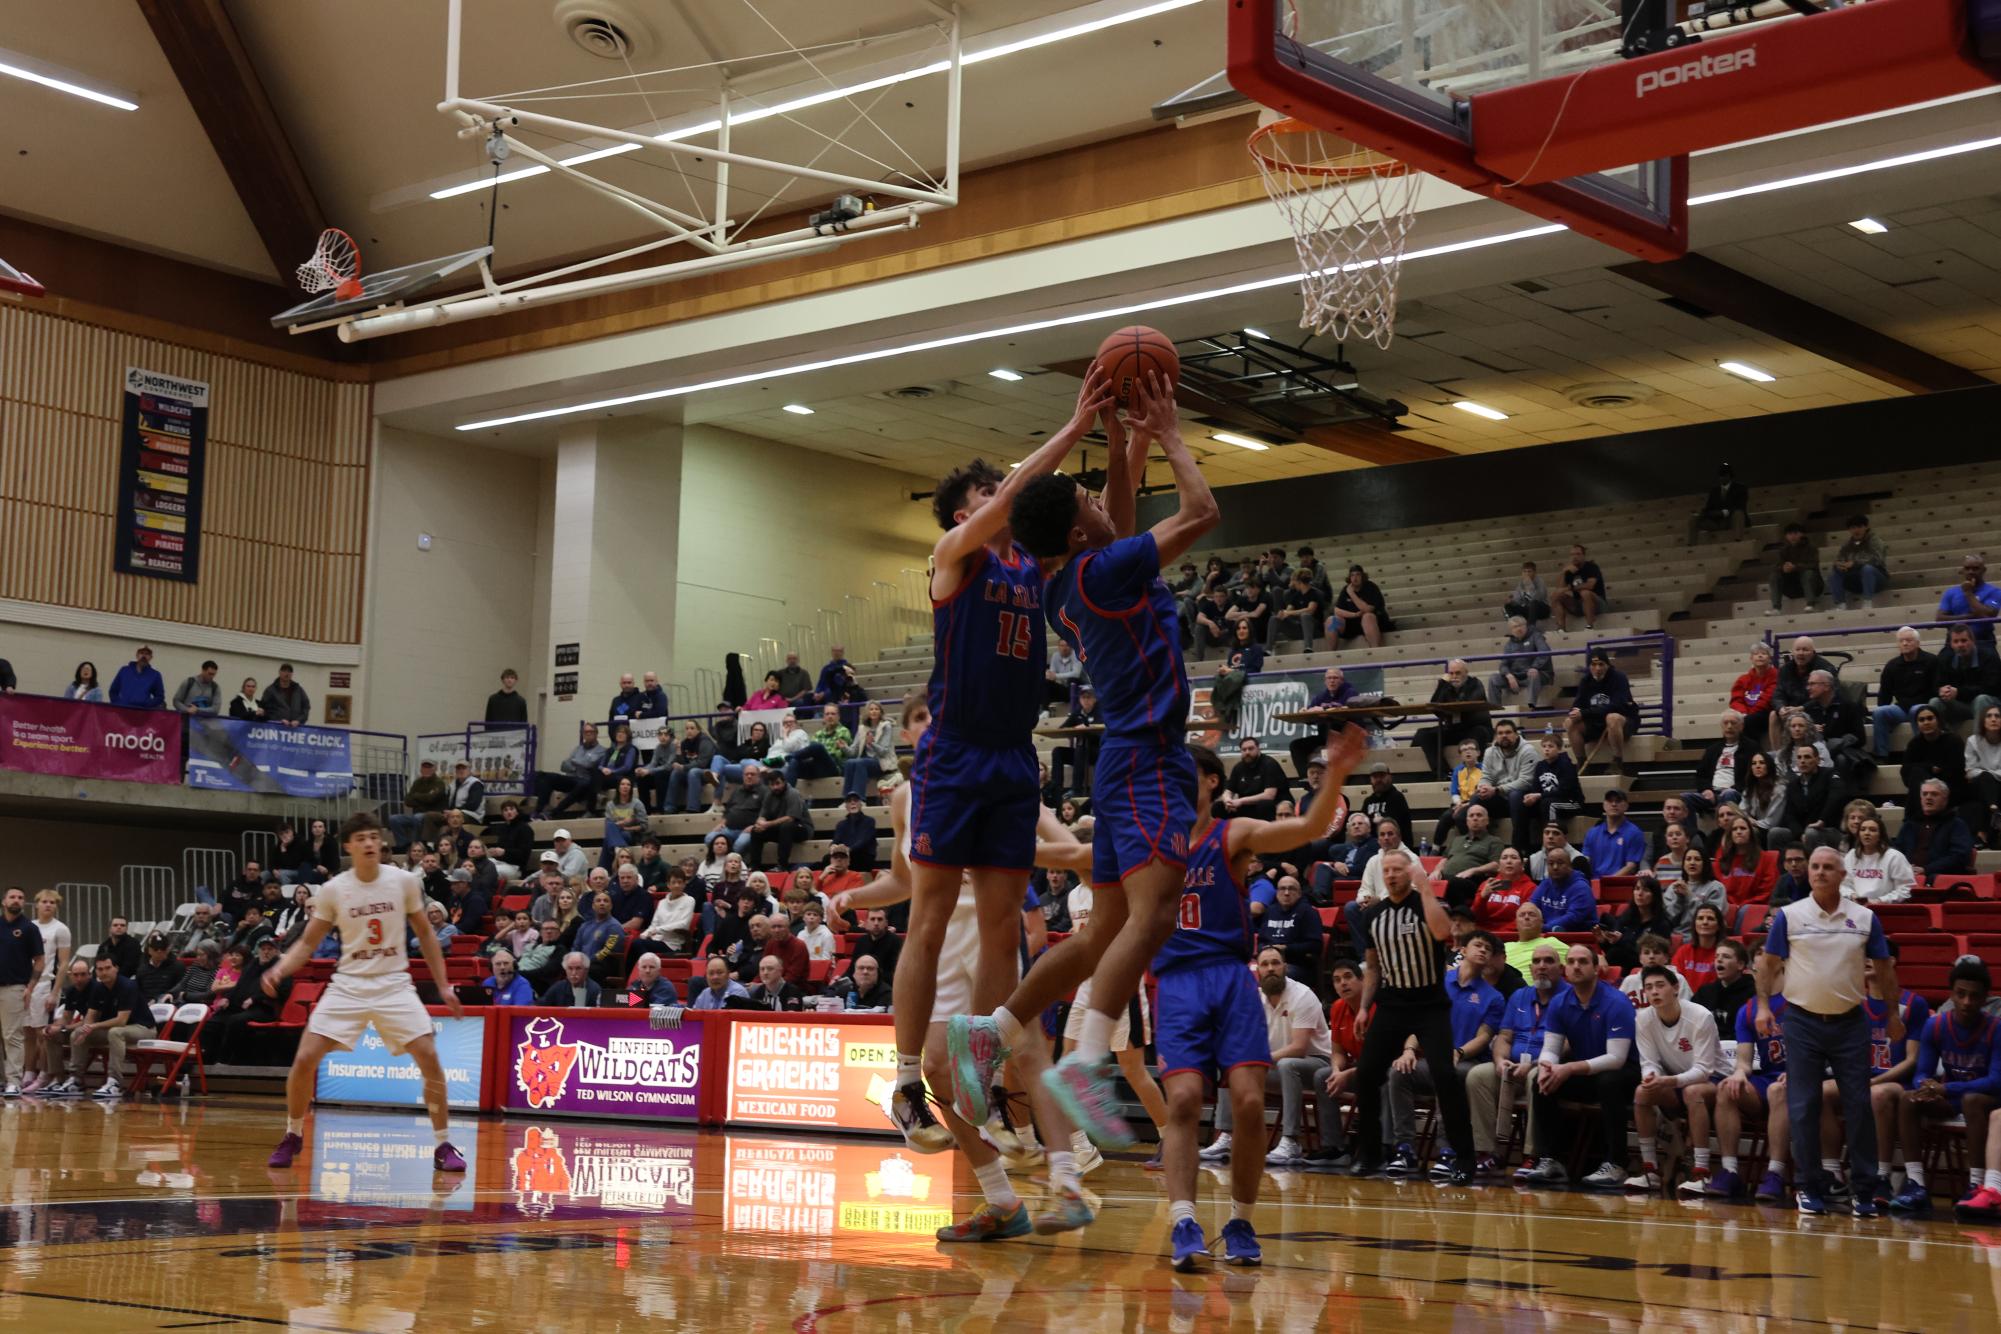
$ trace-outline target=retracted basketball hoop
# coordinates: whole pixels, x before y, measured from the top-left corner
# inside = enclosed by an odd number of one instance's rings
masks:
[[[1359,337],[1386,349],[1392,340],[1400,267],[1413,216],[1420,176],[1408,163],[1339,138],[1301,120],[1267,112],[1246,142],[1268,193],[1291,227],[1303,269],[1301,326],[1345,341]]]
[[[350,236],[339,228],[329,228],[321,234],[313,255],[296,269],[295,276],[301,288],[314,294],[332,291],[339,300],[352,300],[365,294],[360,280],[361,266],[358,248]]]

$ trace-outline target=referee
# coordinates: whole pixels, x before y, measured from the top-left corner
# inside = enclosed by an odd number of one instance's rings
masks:
[[[1846,1122],[1853,1213],[1861,1219],[1881,1216],[1875,1200],[1878,1147],[1871,1101],[1872,1036],[1866,1000],[1865,959],[1876,960],[1872,978],[1877,995],[1888,1002],[1887,1037],[1893,1045],[1904,1036],[1896,971],[1880,921],[1864,904],[1844,899],[1840,891],[1846,870],[1840,853],[1830,845],[1813,849],[1808,864],[1809,896],[1787,904],[1773,915],[1765,948],[1756,965],[1756,1031],[1766,1038],[1783,1029],[1789,1071],[1831,1071]],[[1827,1212],[1820,1145],[1822,1078],[1788,1078],[1787,1105],[1795,1162],[1801,1171],[1796,1203],[1801,1214],[1819,1215]],[[1778,989],[1787,1001],[1782,1023],[1774,1019],[1769,998]],[[1782,961],[1785,975],[1782,986],[1775,988]]]
[[[1353,1175],[1366,1176],[1382,1172],[1381,1123],[1383,1092],[1392,1063],[1414,1035],[1431,1070],[1454,1071],[1465,1057],[1452,1042],[1452,1001],[1444,986],[1450,952],[1451,924],[1443,904],[1430,891],[1413,889],[1407,858],[1386,858],[1380,863],[1386,895],[1357,919],[1353,934],[1365,960],[1363,992],[1356,1010],[1355,1030],[1362,1043],[1355,1088],[1358,1107],[1357,1160]],[[1443,1077],[1436,1081],[1436,1098],[1453,1152],[1453,1166],[1444,1183],[1470,1186],[1475,1155],[1467,1097],[1461,1080]]]

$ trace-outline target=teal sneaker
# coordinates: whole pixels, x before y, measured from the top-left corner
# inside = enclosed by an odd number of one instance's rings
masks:
[[[952,1016],[947,1023],[947,1047],[956,1078],[952,1101],[955,1110],[969,1125],[982,1126],[988,1122],[991,1112],[989,1089],[999,1081],[1001,1068],[1010,1052],[1002,1038],[998,1022],[989,1016]]]
[[[1129,1149],[1135,1142],[1131,1129],[1120,1113],[1103,1065],[1085,1060],[1073,1052],[1042,1073],[1043,1082],[1059,1100],[1071,1121],[1102,1149],[1116,1151]]]
[[[1072,1188],[1051,1192],[1045,1202],[1047,1207],[1033,1218],[1033,1229],[1037,1234],[1049,1235],[1081,1229],[1095,1220],[1095,1213],[1080,1191]]]
[[[966,1219],[938,1229],[935,1235],[940,1242],[987,1242],[1026,1236],[1034,1230],[1026,1205],[1018,1200],[1012,1210],[1003,1210],[988,1202]]]

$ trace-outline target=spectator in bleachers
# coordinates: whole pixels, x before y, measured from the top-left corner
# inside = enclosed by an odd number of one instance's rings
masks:
[[[1809,678],[1807,702],[1802,710],[1788,718],[1785,729],[1788,740],[1794,743],[1809,738],[1820,741],[1824,760],[1840,767],[1854,767],[1862,762],[1865,742],[1862,713],[1839,688],[1832,673],[1817,669]],[[1803,723],[1809,730],[1801,731]]]
[[[1719,826],[1718,847],[1713,866],[1716,875],[1725,885],[1730,903],[1734,906],[1766,902],[1778,878],[1780,858],[1777,852],[1762,847],[1756,828],[1746,816],[1738,815]]]
[[[75,669],[72,682],[65,688],[62,698],[73,701],[104,702],[104,695],[94,663],[86,660],[80,662]],[[15,682],[13,671],[4,658],[0,659],[0,694],[14,694]]]
[[[509,925],[497,931],[495,938],[501,947],[519,960],[520,954],[539,939],[539,929],[527,909],[522,909],[509,918]]]
[[[1317,908],[1305,900],[1299,879],[1285,874],[1276,883],[1274,900],[1257,920],[1257,939],[1261,949],[1276,949],[1282,955],[1287,975],[1310,988],[1318,977],[1324,942],[1323,925]]]
[[[1636,878],[1629,901],[1619,912],[1602,918],[1593,929],[1596,940],[1608,963],[1629,970],[1640,965],[1639,941],[1648,935],[1671,936],[1675,928],[1674,912],[1656,876],[1643,873]]]
[[[824,663],[812,688],[797,702],[803,705],[838,703],[844,698],[847,687],[854,677],[854,666],[847,660],[844,644],[829,644],[829,660]],[[796,654],[787,660],[796,660]]]
[[[1531,1155],[1516,1178],[1535,1186],[1562,1186],[1569,1178],[1555,1147],[1563,1127],[1565,1103],[1595,1107],[1602,1149],[1600,1166],[1582,1180],[1592,1189],[1620,1189],[1626,1181],[1626,1130],[1641,1072],[1634,1047],[1635,1017],[1631,1003],[1613,987],[1599,984],[1599,959],[1591,946],[1576,943],[1567,950],[1565,969],[1567,986],[1558,990],[1545,1015],[1544,1046],[1531,1085],[1532,1123]]]
[[[184,679],[173,696],[173,707],[181,713],[190,715],[215,716],[220,712],[221,698],[216,676],[219,667],[213,660],[203,662],[197,674]]]
[[[766,914],[766,935],[760,951],[764,958],[776,958],[779,962],[786,982],[802,988],[809,980],[811,959],[807,947],[792,931],[789,917],[782,911]]]
[[[711,892],[724,881],[725,865],[729,858],[737,855],[732,851],[733,839],[725,832],[712,835],[706,843],[706,855],[696,868],[696,875]],[[742,879],[739,873],[736,879]]]
[[[1396,628],[1387,611],[1386,601],[1379,587],[1369,580],[1363,566],[1351,564],[1343,586],[1334,600],[1327,623],[1328,648],[1339,649],[1347,641],[1359,636],[1371,647],[1381,647],[1387,634]]]
[[[2001,702],[1981,708],[1976,729],[1965,741],[1963,760],[1967,776],[1969,798],[1964,815],[1977,842],[1991,849],[2001,842],[1997,834],[1997,812],[2001,812]]]
[[[668,874],[665,893],[654,908],[642,936],[662,946],[673,956],[685,956],[692,948],[696,903],[688,894],[686,876],[677,868]]]
[[[1519,970],[1527,970],[1530,966],[1536,942],[1547,938],[1543,926],[1543,914],[1532,897],[1517,908],[1514,920],[1514,939],[1504,942],[1504,955],[1509,964]],[[1562,949],[1559,941],[1556,948]]]
[[[1786,524],[1771,573],[1771,606],[1774,613],[1782,610],[1784,597],[1803,597],[1806,611],[1813,612],[1824,589],[1816,543],[1808,537],[1803,523],[1792,521]]]
[[[1749,525],[1749,491],[1743,483],[1735,479],[1730,464],[1724,463],[1719,465],[1715,480],[1706,495],[1702,507],[1691,517],[1688,538],[1689,545],[1694,546],[1700,531],[1729,531],[1732,527]]]
[[[1584,618],[1587,629],[1595,629],[1596,618],[1608,600],[1608,590],[1598,564],[1588,559],[1584,545],[1574,544],[1570,547],[1569,559],[1559,572],[1557,588],[1552,599],[1552,610],[1557,620],[1559,629],[1567,631],[1569,618],[1574,615]]]
[[[1513,840],[1516,847],[1526,853],[1541,843],[1546,827],[1560,827],[1561,821],[1582,805],[1583,797],[1575,765],[1553,732],[1545,732],[1537,739],[1539,757],[1531,769],[1529,785],[1510,796]]]
[[[837,705],[827,705],[822,710],[820,727],[810,737],[806,744],[795,751],[785,763],[786,781],[796,784],[803,779],[838,777],[841,773],[840,763],[846,757],[853,740],[851,731],[840,722],[840,711]],[[795,720],[787,718],[785,731],[800,730]]]
[[[774,771],[766,774],[766,791],[758,818],[753,822],[741,842],[742,851],[752,866],[761,863],[764,849],[768,846],[775,846],[779,866],[789,868],[795,846],[813,837],[814,832],[805,798],[797,789],[789,787],[784,774]]]
[[[1663,885],[1673,885],[1681,881],[1684,872],[1683,857],[1693,846],[1690,827],[1686,823],[1671,822],[1664,824],[1659,841],[1662,851],[1654,860],[1651,868],[1656,877]]]
[[[1971,620],[1971,628],[1977,642],[1991,649],[1995,644],[1994,617],[2001,614],[2001,588],[1987,581],[1985,556],[1975,553],[1966,556],[1961,563],[1959,583],[1943,591],[1936,614],[1940,620]]]
[[[1307,704],[1307,709],[1337,708],[1346,707],[1356,694],[1340,667],[1327,667],[1323,673],[1323,687]],[[1309,724],[1306,734],[1293,740],[1289,746],[1295,773],[1304,774],[1315,755],[1323,753],[1332,724]]]
[[[611,916],[620,923],[622,930],[629,934],[642,932],[654,917],[654,903],[651,895],[645,888],[635,865],[628,863],[618,867],[615,881],[611,890],[612,901]]]
[[[562,762],[558,772],[538,772],[534,775],[533,792],[528,805],[532,815],[558,794],[562,794],[565,804],[577,791],[590,791],[593,776],[603,763],[606,752],[598,743],[596,725],[586,722],[581,728],[580,741]]]
[[[1970,1183],[1962,1198],[1972,1197],[1984,1184],[1989,1116],[2001,1102],[2001,1022],[1982,1012],[1992,988],[1990,970],[1981,959],[1968,955],[1956,960],[1950,973],[1950,1000],[1920,1030],[1914,1087],[1900,1099],[1900,1140],[1906,1161],[1907,1183],[1889,1202],[1893,1212],[1920,1217],[1931,1212],[1930,1192],[1925,1179],[1925,1124],[1961,1116]]]
[[[1327,604],[1308,572],[1302,569],[1292,572],[1280,595],[1279,605],[1270,619],[1268,647],[1274,652],[1283,652],[1287,644],[1298,640],[1302,651],[1311,651],[1327,613]]]
[[[706,961],[703,980],[690,979],[690,1007],[699,1010],[717,1010],[731,1008],[730,1001],[748,1000],[748,990],[730,974],[728,962],[719,954],[711,954]]]
[[[441,946],[448,946],[450,941],[460,934],[460,929],[448,920],[446,906],[433,901],[428,903],[426,911],[431,926]],[[408,931],[406,935],[406,948],[415,948],[415,931]]]
[[[1483,971],[1492,954],[1488,936],[1477,932],[1466,941],[1457,964],[1444,978],[1443,986],[1451,1005],[1450,1029],[1454,1062],[1448,1074],[1464,1088],[1472,1071],[1491,1062],[1493,1037],[1502,1028],[1505,1003],[1500,991],[1485,981]],[[1414,1176],[1420,1167],[1414,1149],[1417,1095],[1436,1092],[1434,1068],[1413,1039],[1406,1039],[1401,1055],[1391,1064],[1387,1090],[1394,1157],[1388,1169],[1391,1176]],[[1433,1170],[1434,1177],[1444,1177],[1452,1156],[1449,1149],[1441,1152],[1440,1163],[1446,1170]]]
[[[835,958],[837,950],[835,933],[825,924],[825,909],[818,900],[810,900],[803,908],[796,938],[806,947],[810,962],[830,962]]]
[[[165,706],[166,700],[162,675],[152,664],[153,651],[149,646],[141,645],[135,651],[133,660],[121,667],[112,680],[107,696],[109,703],[123,707],[157,709]]]
[[[845,813],[832,832],[831,837],[833,845],[848,850],[850,866],[853,871],[865,874],[874,869],[879,832],[875,820],[863,811],[863,798],[858,794],[850,794],[845,801]]]
[[[1378,824],[1385,818],[1393,819],[1398,827],[1402,842],[1409,843],[1413,838],[1410,807],[1404,794],[1392,783],[1390,766],[1381,760],[1372,764],[1369,775],[1369,791],[1363,799],[1362,811]]]
[[[214,1062],[226,1064],[244,1063],[251,1053],[254,1037],[249,1026],[254,1023],[276,1022],[289,998],[292,979],[284,976],[276,985],[277,995],[267,995],[262,986],[263,977],[278,961],[276,938],[267,935],[258,940],[253,958],[244,964],[236,982],[222,1002],[223,1010],[212,1019],[210,1038],[203,1043],[204,1054]]]
[[[1227,665],[1230,671],[1247,676],[1263,672],[1267,650],[1255,637],[1251,621],[1241,620],[1236,623],[1232,632],[1232,638],[1226,658]]]
[[[273,920],[273,927],[282,947],[287,947],[301,935],[311,915],[312,889],[308,886],[300,885],[294,887],[291,899],[277,914]]]
[[[1487,679],[1487,695],[1496,703],[1504,703],[1505,697],[1519,691],[1524,692],[1523,708],[1536,710],[1543,685],[1553,681],[1554,671],[1549,645],[1542,633],[1521,616],[1512,614],[1507,621],[1507,633],[1500,650],[1502,660],[1499,669]]]
[[[865,957],[873,958],[879,965],[885,983],[892,983],[900,953],[901,939],[890,930],[886,913],[880,909],[869,909],[863,917],[864,931],[854,943],[852,954],[855,961]]]
[[[1566,728],[1572,753],[1580,772],[1588,765],[1587,743],[1594,748],[1601,738],[1610,740],[1614,768],[1623,768],[1625,739],[1639,724],[1640,710],[1626,674],[1613,666],[1608,653],[1601,649],[1591,650],[1577,690],[1576,703],[1567,716]]]
[[[284,726],[296,727],[309,722],[311,709],[310,698],[302,685],[295,681],[293,665],[289,663],[280,663],[275,681],[267,686],[260,700],[265,719]]]
[[[787,977],[779,960],[771,954],[766,954],[757,961],[757,983],[750,987],[746,998],[731,1008],[757,1009],[775,1011],[801,1011],[804,1007],[804,995],[800,984]]]
[[[1685,799],[1676,793],[1663,798],[1661,813],[1664,827],[1677,824],[1682,825],[1687,835],[1689,845],[1709,849],[1710,843],[1701,831],[1693,813]]]
[[[1288,784],[1282,769],[1274,759],[1263,753],[1257,738],[1248,736],[1242,739],[1239,759],[1231,769],[1225,788],[1219,799],[1227,815],[1268,821],[1275,818],[1277,804],[1288,792]]]
[[[463,866],[450,873],[450,899],[443,905],[449,919],[460,933],[477,934],[482,930],[482,924],[490,910],[490,897],[476,888],[472,871]]]
[[[742,767],[742,781],[739,787],[724,798],[720,826],[709,835],[711,840],[718,836],[725,836],[730,840],[732,848],[741,854],[748,851],[751,830],[761,818],[768,790],[765,780],[767,772],[756,762],[747,760]]]
[[[1791,716],[1804,709],[1810,697],[1809,683],[1813,672],[1825,671],[1831,679],[1836,675],[1833,663],[1819,655],[1812,639],[1805,635],[1794,640],[1785,659],[1779,664],[1777,682],[1773,695],[1774,711],[1771,716],[1770,745],[1776,750],[1785,737],[1785,728]]]
[[[1858,513],[1849,516],[1845,522],[1850,536],[1839,549],[1830,571],[1826,589],[1836,610],[1846,610],[1851,590],[1859,595],[1864,609],[1873,609],[1875,595],[1888,584],[1887,547],[1871,530],[1869,516]]]
[[[491,956],[492,973],[480,984],[488,994],[488,1004],[504,1006],[523,1006],[535,1004],[536,998],[533,987],[517,970],[517,957],[507,949],[500,949]]]
[[[1539,881],[1549,875],[1549,856],[1560,848],[1570,856],[1573,868],[1590,878],[1594,874],[1589,859],[1569,841],[1562,825],[1552,824],[1544,827],[1541,832],[1541,847],[1528,859],[1528,871],[1531,877]]]
[[[558,919],[551,918],[540,922],[536,941],[524,948],[517,956],[517,969],[528,981],[530,987],[539,990],[545,988],[561,974],[562,960],[565,950],[563,946],[563,925]]]
[[[1553,934],[1592,930],[1597,920],[1597,905],[1590,880],[1574,868],[1568,848],[1558,847],[1547,854],[1548,873],[1538,885],[1530,901],[1539,910],[1544,928]]]
[[[1394,860],[1403,863],[1412,884],[1424,884],[1425,874],[1419,858],[1404,842],[1401,828],[1394,819],[1385,817],[1376,821],[1377,852],[1371,856],[1363,870],[1356,903],[1364,905],[1374,903],[1388,894],[1384,866],[1387,861]]]
[[[1101,735],[1087,734],[1066,739],[1050,751],[1051,784],[1059,790],[1081,795],[1088,794],[1102,742]],[[1102,725],[1102,716],[1095,687],[1087,680],[1079,688],[1077,701],[1061,724],[1066,728],[1096,727]]]
[[[1733,706],[1719,717],[1720,738],[1706,748],[1696,767],[1697,780],[1705,785],[1701,789],[1681,793],[1681,799],[1691,812],[1700,815],[1713,813],[1719,804],[1736,801],[1744,766],[1754,749],[1743,741],[1747,716],[1736,709],[1733,696]]]
[[[865,795],[870,784],[883,776],[897,771],[897,728],[886,720],[882,703],[872,701],[863,706],[853,738],[842,766],[844,777],[844,796],[857,801]]]
[[[1772,756],[1760,751],[1752,751],[1746,760],[1746,772],[1737,805],[1738,811],[1752,823],[1768,846],[1778,850],[1791,840],[1791,835],[1779,822],[1784,809],[1785,787]]]
[[[672,983],[661,976],[661,959],[657,953],[648,950],[639,956],[625,987],[615,1000],[606,1002],[629,1008],[649,1008],[657,1006],[678,1006],[680,998]]]
[[[846,928],[838,913],[830,910],[835,896],[860,886],[866,882],[867,876],[853,868],[850,849],[836,842],[829,850],[826,866],[812,878],[814,891],[830,906],[829,916],[838,931]]]
[[[517,691],[518,673],[511,667],[503,670],[500,677],[500,688],[487,697],[484,712],[484,721],[491,723],[527,724],[528,720],[527,702]]]
[[[490,903],[500,893],[501,879],[499,867],[489,854],[484,839],[474,838],[468,841],[461,867],[469,873],[471,889]]]
[[[139,941],[129,933],[128,919],[122,915],[116,915],[110,921],[108,937],[99,945],[96,958],[110,957],[116,961],[120,975],[129,979],[135,974],[142,958]]]
[[[719,781],[716,808],[720,807],[725,797],[725,787],[729,784],[741,784],[745,768],[756,762],[759,766],[773,744],[766,724],[759,720],[751,724],[741,738],[737,737],[732,722],[726,737],[722,724],[718,724],[717,735],[718,755],[711,765]]]
[[[1496,932],[1513,931],[1518,908],[1530,899],[1536,889],[1536,881],[1527,874],[1522,854],[1514,847],[1503,847],[1496,856],[1496,870],[1477,890],[1471,905],[1476,923],[1480,928]]]
[[[1773,889],[1770,905],[1773,912],[1809,894],[1810,888],[1807,876],[1808,849],[1799,844],[1792,844],[1781,850],[1781,874]]]
[[[1839,844],[1841,834],[1841,822],[1849,795],[1847,784],[1829,767],[1823,767],[1822,749],[1818,743],[1804,743],[1794,747],[1792,773],[1786,782],[1785,793],[1779,817],[1774,827],[1784,829],[1790,836],[1808,847]]]
[[[1956,735],[1945,730],[1940,713],[1932,704],[1919,705],[1912,713],[1913,735],[1906,745],[1900,770],[1908,805],[1919,805],[1919,789],[1924,781],[1935,778],[1947,784],[1952,802],[1957,805],[1965,799],[1965,746]]]
[[[1749,971],[1751,960],[1749,948],[1737,939],[1727,937],[1719,942],[1713,964],[1715,976],[1694,991],[1694,1003],[1710,1012],[1716,1021],[1719,1033],[1728,1032],[1734,1034],[1737,1014],[1756,997],[1755,981]]]
[[[575,949],[588,960],[590,976],[598,981],[613,980],[623,976],[624,934],[622,923],[612,915],[613,899],[609,892],[599,891],[590,898],[591,913],[578,928],[574,941]]]
[[[1048,685],[1047,696],[1049,703],[1068,705],[1072,701],[1075,689],[1084,680],[1084,668],[1068,641],[1060,640],[1049,650],[1044,678]]]
[[[1231,600],[1229,592],[1220,586],[1204,588],[1195,598],[1190,620],[1190,635],[1193,660],[1201,662],[1207,655],[1207,651],[1222,646],[1233,628],[1227,617]]]
[[[1921,786],[1919,809],[1907,812],[1894,844],[1915,871],[1930,879],[1940,875],[1970,873],[1973,868],[1972,838],[1967,826],[1951,808],[1947,786],[1938,780],[1929,780]]]
[[[776,671],[768,671],[764,676],[760,688],[749,696],[743,706],[743,711],[758,712],[784,708],[791,703],[780,687],[780,674]]]
[[[1948,630],[1948,649],[1938,657],[1938,692],[1931,702],[1945,724],[1951,726],[1980,717],[1990,705],[2001,704],[2001,664],[1992,647],[1978,644],[1970,626],[1956,625]]]
[[[1472,739],[1483,749],[1495,735],[1490,713],[1485,709],[1476,708],[1441,716],[1437,724],[1419,728],[1413,735],[1413,741],[1425,755],[1430,775],[1443,775],[1443,756],[1453,752],[1465,740]],[[1472,678],[1469,665],[1463,658],[1453,658],[1439,679],[1430,697],[1429,703],[1463,703],[1486,702],[1487,696],[1480,683]]]
[[[1583,841],[1583,851],[1598,876],[1637,874],[1646,858],[1646,836],[1640,828],[1627,819],[1628,795],[1622,788],[1607,789],[1603,799],[1604,819],[1587,832]]]
[[[1844,854],[1845,875],[1841,891],[1844,898],[1873,903],[1901,902],[1910,898],[1916,875],[1905,855],[1889,844],[1880,816],[1863,817],[1858,824],[1856,846]]]
[[[500,875],[511,880],[519,880],[534,864],[533,846],[534,838],[532,821],[525,816],[518,801],[509,797],[501,805],[501,819],[487,825],[483,836],[489,851],[495,858]]]
[[[1517,585],[1510,593],[1503,605],[1504,617],[1510,622],[1521,620],[1540,642],[1539,623],[1550,616],[1551,604],[1546,586],[1539,576],[1536,563],[1532,560],[1523,562]],[[1545,640],[1542,647],[1547,648]],[[1549,679],[1547,671],[1544,678]]]
[[[860,954],[851,962],[852,989],[846,993],[844,1004],[848,1011],[887,1013],[893,1010],[893,990],[889,982],[883,977],[880,965],[874,957]]]
[[[212,944],[219,950],[228,940],[230,933],[218,920],[215,909],[207,903],[197,903],[189,935],[182,948],[185,953],[193,953],[204,943]]]
[[[716,751],[713,741],[693,719],[685,721],[679,739],[663,730],[659,743],[644,763],[636,765],[632,777],[637,792],[649,810],[665,814],[700,811],[708,804],[701,799],[703,778],[711,777]]]
[[[1261,579],[1253,574],[1234,592],[1224,612],[1226,642],[1234,653],[1246,644],[1262,644],[1267,634],[1274,596],[1267,591]]]
[[[637,792],[630,776],[620,778],[605,799],[604,820],[599,866],[608,869],[613,866],[616,853],[626,849],[647,831],[648,808]]]
[[[777,689],[787,702],[798,705],[811,703],[812,679],[800,663],[798,652],[787,652],[784,667],[775,673]]]
[[[1749,668],[1734,681],[1729,698],[1729,710],[1738,716],[1742,728],[1754,737],[1767,735],[1770,730],[1778,683],[1778,670],[1773,666],[1770,646],[1759,640],[1750,647]]]
[[[602,1003],[603,995],[599,981],[592,974],[592,962],[582,950],[572,950],[561,957],[561,975],[547,986],[538,999],[540,1006],[570,1008],[596,1007]]]
[[[1467,810],[1474,802],[1476,793],[1483,788],[1492,791],[1491,785],[1487,782],[1481,762],[1481,746],[1477,741],[1466,739],[1457,744],[1457,761],[1446,779],[1446,796],[1449,804],[1430,837],[1433,845],[1442,849],[1448,831],[1462,824]]]
[[[1674,953],[1672,965],[1696,990],[1715,977],[1715,953],[1725,937],[1722,910],[1712,903],[1705,903],[1694,909],[1685,927],[1687,937]]]
[[[1505,815],[1517,818],[1522,799],[1536,787],[1536,753],[1523,741],[1517,723],[1506,719],[1496,722],[1494,739],[1482,756],[1483,783],[1475,790],[1474,800],[1485,806],[1493,820],[1497,821]]]
[[[1329,849],[1326,861],[1327,880],[1358,880],[1378,848],[1369,816],[1359,811],[1350,813],[1344,832],[1345,840]]]
[[[1897,654],[1887,661],[1881,672],[1876,708],[1872,711],[1874,756],[1880,761],[1889,757],[1891,735],[1896,725],[1909,721],[1914,710],[1934,698],[1939,684],[1938,659],[1922,649],[1917,630],[1907,626],[1896,631]]]
[[[1441,828],[1449,831],[1440,845],[1444,857],[1436,873],[1445,883],[1445,894],[1448,904],[1470,904],[1483,885],[1500,870],[1503,843],[1491,830],[1488,809],[1475,804],[1465,812],[1465,828],[1449,827],[1441,820]]]
[[[254,677],[246,677],[241,684],[239,695],[231,699],[228,716],[239,721],[262,721],[266,717],[261,695],[257,689],[257,683]]]
[[[1731,909],[1727,887],[1714,875],[1710,858],[1704,850],[1690,846],[1683,855],[1681,879],[1679,886],[1684,906],[1676,913],[1678,926],[1685,931],[1692,920],[1692,915],[1705,907],[1713,908],[1718,915],[1719,927],[1724,914]]]
[[[417,837],[425,822],[426,815],[433,812],[441,814],[448,804],[449,790],[443,779],[438,775],[433,760],[420,760],[418,777],[408,786],[403,798],[403,811],[389,815],[388,822],[392,844],[399,851],[406,849],[412,839]]]

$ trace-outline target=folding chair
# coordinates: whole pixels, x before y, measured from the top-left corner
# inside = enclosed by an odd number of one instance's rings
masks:
[[[206,1094],[205,1069],[201,1061],[200,1037],[211,1012],[206,1003],[186,1003],[177,1008],[161,1002],[151,1007],[161,1025],[159,1036],[136,1043],[129,1050],[135,1069],[131,1089],[134,1098],[143,1093],[154,1064],[172,1062],[161,1079],[162,1092],[172,1087],[191,1057],[201,1093]],[[175,1037],[174,1030],[185,1025],[185,1037]],[[170,1012],[163,1018],[159,1015],[162,1008]]]

